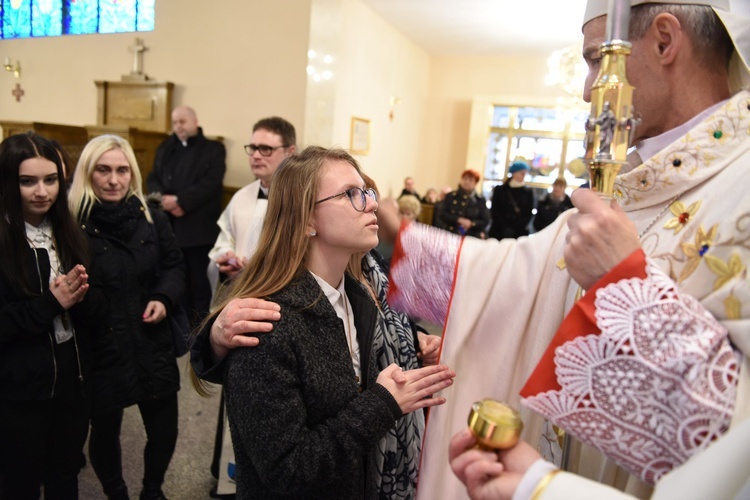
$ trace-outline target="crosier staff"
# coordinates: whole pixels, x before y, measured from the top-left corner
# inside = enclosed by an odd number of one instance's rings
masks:
[[[625,68],[626,57],[631,53],[631,43],[626,39],[629,25],[630,0],[610,0],[609,5],[606,41],[600,46],[601,62],[600,71],[591,89],[591,113],[586,123],[585,150],[585,159],[590,171],[592,189],[606,199],[613,199],[615,179],[626,159],[632,133],[639,120],[633,116],[632,99],[634,87],[628,83]]]

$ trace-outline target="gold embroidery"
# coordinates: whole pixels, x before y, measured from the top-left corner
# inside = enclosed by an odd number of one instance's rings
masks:
[[[738,253],[733,253],[727,262],[725,262],[719,258],[712,255],[705,255],[705,260],[708,267],[712,272],[718,276],[717,280],[714,284],[713,289],[715,291],[719,289],[729,281],[735,277],[740,275],[745,269]]]
[[[724,303],[727,319],[732,320],[736,320],[741,318],[741,304],[738,298],[732,294],[724,300]]]
[[[695,272],[702,259],[713,244],[718,230],[718,224],[715,224],[707,233],[701,224],[695,234],[694,243],[682,243],[681,247],[688,260],[679,277],[678,282],[682,282]]]
[[[670,206],[670,210],[674,217],[665,223],[663,227],[666,229],[673,229],[675,234],[679,233],[689,222],[696,214],[702,204],[702,200],[696,201],[686,208],[680,200],[673,202]]]

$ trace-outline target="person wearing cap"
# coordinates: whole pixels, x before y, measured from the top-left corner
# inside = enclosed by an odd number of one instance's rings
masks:
[[[492,225],[489,231],[489,237],[497,239],[510,238],[516,238],[530,234],[528,227],[533,214],[534,204],[534,197],[532,192],[526,185],[525,178],[530,169],[526,162],[518,160],[513,162],[508,169],[509,177],[506,182],[493,188],[491,210]]]
[[[544,418],[561,422],[570,433],[595,445],[651,485],[663,481],[682,483],[700,499],[699,482],[714,485],[714,472],[735,472],[741,484],[748,481],[746,434],[750,412],[750,242],[750,197],[739,187],[750,163],[750,91],[740,88],[750,82],[750,15],[747,4],[722,0],[633,0],[630,23],[631,54],[627,60],[628,79],[635,87],[633,106],[642,119],[632,139],[642,160],[622,169],[616,183],[617,200],[607,204],[592,191],[580,188],[571,196],[575,207],[532,238],[485,240],[462,238],[418,224],[401,224],[396,211],[384,204],[378,212],[381,234],[396,239],[390,277],[389,304],[407,313],[444,326],[440,360],[457,371],[456,388],[446,392],[447,404],[431,410],[424,440],[418,498],[467,498],[467,488],[449,470],[449,439],[464,429],[470,407],[483,398],[494,398],[520,408],[525,424],[523,438],[533,445],[549,443],[547,456],[559,462],[561,451]],[[599,46],[605,39],[607,0],[589,0],[584,21],[584,54],[591,70],[585,86],[589,89],[599,69]],[[517,478],[509,491],[512,495],[530,464],[539,463],[536,456],[490,468],[466,479],[475,498],[492,498],[494,480]],[[552,496],[575,475],[542,470],[525,493],[543,498],[581,497],[564,493]],[[602,463],[615,480],[619,474],[599,458],[583,464],[571,456],[576,471],[604,482]],[[701,498],[747,498],[747,491],[727,494],[716,485],[716,491]],[[703,462],[686,480],[680,473],[697,462]],[[453,459],[464,456],[460,441]],[[740,445],[726,451],[724,443]]]
[[[481,176],[476,170],[468,169],[462,173],[458,188],[446,195],[439,209],[439,219],[444,229],[456,234],[472,236],[483,239],[486,237],[486,230],[491,220],[489,212],[485,198],[475,191],[476,186]]]

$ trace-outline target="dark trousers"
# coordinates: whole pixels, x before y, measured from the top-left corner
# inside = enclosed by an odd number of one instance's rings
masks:
[[[74,341],[70,340],[55,347],[58,372],[54,397],[46,400],[30,401],[0,401],[0,499],[27,500],[40,498],[40,488],[43,483],[45,499],[71,500],[78,498],[78,474],[81,464],[80,460],[88,428],[88,400],[84,398],[82,385],[78,378],[78,369]]]
[[[147,442],[144,452],[144,466],[143,489],[155,491],[160,489],[175,448],[178,432],[178,414],[177,393],[161,399],[137,403],[139,408],[146,432]],[[91,420],[91,432],[89,440],[89,457],[93,468],[107,496],[120,497],[126,488],[122,472],[122,462],[120,440],[120,432],[123,414],[123,410],[118,410],[107,414],[94,416]]]
[[[212,297],[210,284],[207,275],[207,269],[209,262],[208,253],[212,249],[212,245],[204,246],[181,248],[185,265],[187,285],[183,299],[183,304],[193,327],[198,325],[207,315],[209,310]]]

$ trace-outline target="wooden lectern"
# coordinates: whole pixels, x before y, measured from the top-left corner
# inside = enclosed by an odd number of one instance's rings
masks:
[[[151,131],[169,133],[171,129],[172,96],[174,84],[169,82],[141,81],[95,81],[98,91],[97,126],[131,127]]]

